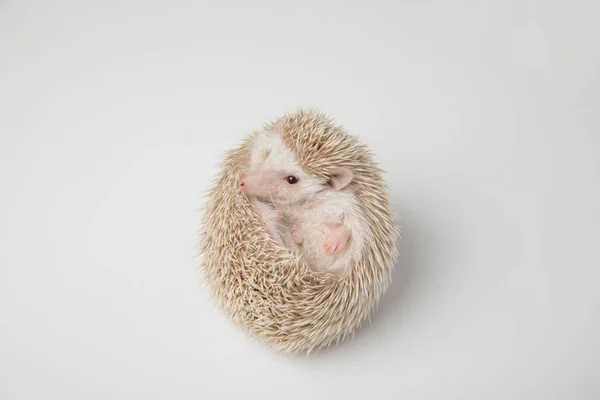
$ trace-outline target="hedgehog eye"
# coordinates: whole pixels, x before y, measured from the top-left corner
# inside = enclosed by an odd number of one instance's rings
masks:
[[[290,184],[296,184],[299,180],[299,178],[295,176],[291,175],[291,176],[286,177],[287,182]]]

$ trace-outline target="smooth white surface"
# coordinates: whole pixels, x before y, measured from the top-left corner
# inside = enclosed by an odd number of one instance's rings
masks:
[[[600,229],[600,57],[597,1],[439,1],[148,2],[6,1],[0,3],[0,399],[400,399],[600,399],[599,253]],[[403,218],[404,238],[394,284],[372,323],[343,345],[316,356],[296,358],[275,353],[246,338],[211,305],[198,273],[197,242],[202,194],[213,178],[220,155],[263,122],[300,106],[318,106],[370,144],[387,173],[394,203]]]

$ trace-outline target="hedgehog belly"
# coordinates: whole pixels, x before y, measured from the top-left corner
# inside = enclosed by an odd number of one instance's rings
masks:
[[[327,254],[324,248],[324,244],[327,240],[332,230],[324,224],[319,222],[304,222],[297,227],[301,231],[304,241],[299,248],[300,254],[309,267],[316,271],[323,271],[327,270],[331,271],[341,269],[347,266],[349,252],[347,247],[341,254]]]

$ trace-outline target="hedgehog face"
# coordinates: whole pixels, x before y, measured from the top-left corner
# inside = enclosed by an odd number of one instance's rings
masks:
[[[250,151],[250,163],[247,170],[241,174],[239,183],[242,190],[247,196],[253,196],[263,201],[278,205],[292,205],[300,203],[315,196],[319,192],[327,189],[326,182],[307,173],[299,164],[293,152],[285,146],[278,132],[271,131],[257,133],[254,139]]]

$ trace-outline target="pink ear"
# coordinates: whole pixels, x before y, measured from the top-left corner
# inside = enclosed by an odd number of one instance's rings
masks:
[[[353,175],[352,171],[350,169],[342,167],[336,167],[330,170],[331,176],[331,185],[334,190],[338,191],[344,188],[352,181]]]
[[[275,124],[273,130],[274,131],[278,133],[281,133],[285,124],[286,120],[285,116],[281,117],[275,122]]]

